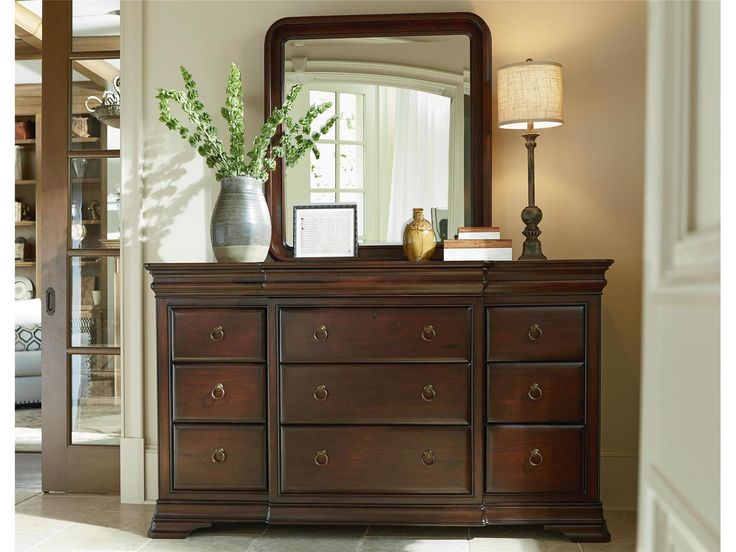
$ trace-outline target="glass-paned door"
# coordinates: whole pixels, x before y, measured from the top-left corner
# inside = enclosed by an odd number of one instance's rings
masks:
[[[44,121],[49,147],[44,151],[43,168],[45,176],[45,230],[52,236],[43,257],[48,261],[44,316],[43,403],[43,490],[75,492],[119,492],[119,440],[121,432],[120,283],[120,202],[121,180],[120,151],[120,115],[119,0],[43,1],[44,16],[56,24],[44,28],[44,88],[55,92],[42,100],[49,117]]]

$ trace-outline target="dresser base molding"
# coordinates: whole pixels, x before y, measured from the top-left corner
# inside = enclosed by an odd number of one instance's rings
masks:
[[[185,538],[194,530],[209,527],[216,523],[228,523],[265,522],[269,524],[380,525],[475,526],[500,525],[542,525],[545,530],[561,533],[574,542],[608,542],[610,538],[600,505],[551,505],[547,506],[511,505],[436,506],[362,505],[311,505],[251,503],[158,503],[149,532],[150,538]]]

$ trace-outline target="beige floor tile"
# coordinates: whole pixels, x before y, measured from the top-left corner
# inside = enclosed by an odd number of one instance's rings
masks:
[[[258,537],[254,535],[232,535],[198,534],[196,532],[185,539],[153,539],[141,548],[141,552],[170,551],[195,552],[193,551],[212,552],[244,552],[248,550]]]
[[[16,513],[20,513],[68,521],[83,521],[93,512],[118,499],[117,497],[98,495],[70,495],[40,494],[16,505]]]
[[[44,551],[103,552],[135,552],[150,540],[149,539],[124,530],[81,523],[73,523],[72,525],[62,530],[36,546],[33,550]]]
[[[352,552],[356,551],[365,533],[366,527],[360,526],[270,526],[263,536],[259,538],[248,552]]]
[[[40,491],[34,490],[26,490],[16,489],[15,494],[15,505],[25,501],[34,496],[40,494]]]
[[[72,522],[45,518],[32,515],[22,514],[16,514],[15,519],[15,550],[20,552],[26,550],[66,528],[71,526]]]
[[[412,538],[428,538],[457,539],[467,540],[468,536],[468,527],[462,527],[422,526],[370,526],[366,534],[366,538],[379,537]]]
[[[470,540],[469,552],[580,552],[577,544],[568,541],[548,540],[544,540],[537,538],[483,538],[475,537]]]
[[[423,539],[401,538],[375,538],[365,538],[359,549],[359,552],[468,552],[469,548],[469,542],[465,539],[457,539],[433,538]]]

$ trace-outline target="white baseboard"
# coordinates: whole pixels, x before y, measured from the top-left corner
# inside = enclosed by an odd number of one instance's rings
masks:
[[[144,480],[145,476],[144,467],[144,439],[140,438],[120,437],[120,499],[121,503],[135,504],[140,504],[144,502]]]
[[[601,480],[601,498],[605,509],[632,511],[637,509],[638,475],[638,455],[636,451],[601,450],[601,466],[600,470]]]
[[[145,474],[145,501],[149,503],[158,499],[158,449],[157,445],[146,445],[144,454]]]

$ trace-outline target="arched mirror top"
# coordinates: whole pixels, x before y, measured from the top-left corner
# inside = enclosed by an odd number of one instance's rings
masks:
[[[273,226],[271,253],[278,260],[293,260],[293,205],[325,203],[356,203],[357,209],[358,259],[402,259],[401,230],[415,207],[422,207],[435,228],[438,244],[434,258],[442,259],[441,239],[453,236],[458,226],[491,226],[491,40],[489,28],[479,16],[469,13],[436,13],[286,18],[273,23],[265,38],[265,88],[266,114],[282,104],[292,86],[303,85],[295,106],[295,115],[300,116],[313,104],[329,101],[333,107],[321,117],[339,116],[335,126],[317,142],[320,157],[310,154],[290,168],[280,161],[268,182],[267,195]]]

